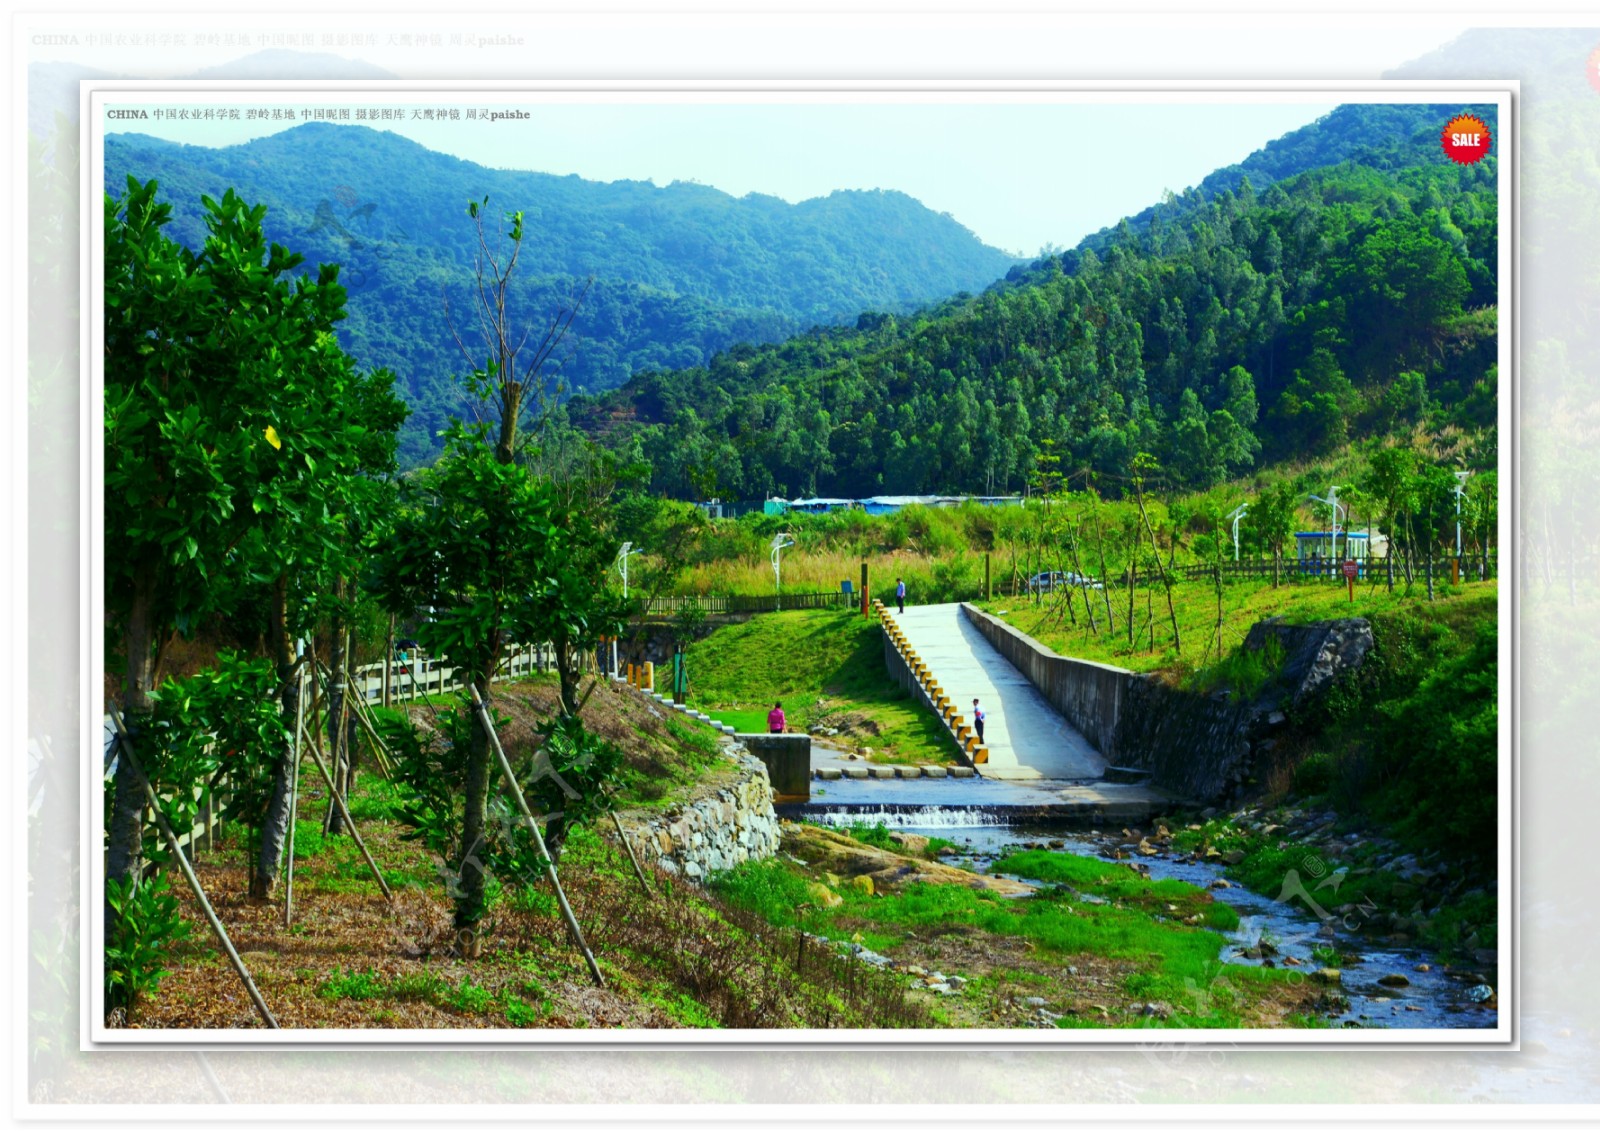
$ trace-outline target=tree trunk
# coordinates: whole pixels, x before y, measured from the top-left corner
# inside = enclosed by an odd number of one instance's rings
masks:
[[[328,755],[331,776],[340,793],[348,797],[345,783],[348,775],[347,712],[345,679],[346,645],[346,628],[343,616],[335,618],[330,644],[327,714]],[[346,831],[343,815],[330,798],[324,829],[330,835],[341,835]],[[341,578],[335,585],[336,600],[345,596],[345,581]]]
[[[1137,546],[1130,555],[1130,562],[1128,572],[1128,611],[1126,619],[1128,645],[1131,650],[1135,645],[1135,590],[1137,574]]]
[[[1425,560],[1424,565],[1426,577],[1427,598],[1431,603],[1434,599],[1434,580],[1433,559],[1432,555],[1434,547],[1431,540],[1432,526],[1432,514],[1430,508],[1427,515],[1428,529],[1430,533],[1430,543],[1425,550]]]
[[[141,719],[149,714],[155,675],[155,586],[153,577],[142,577],[137,580],[123,637],[126,666],[123,710],[131,718]],[[115,775],[112,809],[107,826],[107,881],[123,881],[134,875],[141,853],[143,814],[146,802],[142,783],[128,758],[118,758]]]
[[[1114,636],[1115,630],[1113,607],[1110,594],[1111,580],[1105,557],[1103,532],[1098,515],[1098,503],[1096,499],[1094,511],[1097,550],[1100,567],[1100,579],[1102,583],[1102,594],[1106,616],[1108,636]]]
[[[1151,541],[1153,555],[1165,590],[1173,633],[1175,653],[1181,656],[1181,639],[1172,596],[1172,587],[1169,572],[1162,562],[1155,534],[1143,502],[1141,485],[1136,478],[1135,485],[1138,508]],[[1175,540],[1172,548],[1175,559]],[[1152,652],[1154,646],[1152,626]]]
[[[582,679],[578,655],[565,637],[552,640],[553,660],[558,676],[561,714],[575,717],[578,712],[578,691]]]
[[[1081,561],[1078,549],[1076,533],[1075,532],[1070,541],[1074,569],[1079,578],[1079,583],[1083,590],[1083,598],[1089,623],[1090,630],[1093,635],[1098,636],[1098,627],[1086,581],[1083,576]]]
[[[288,832],[296,767],[292,752],[297,749],[292,737],[289,747],[281,752],[273,776],[273,789],[261,826],[260,847],[250,881],[251,898],[271,899],[276,884]],[[287,575],[274,582],[270,615],[270,631],[278,676],[281,686],[280,717],[291,734],[297,722],[300,687],[286,626]]]
[[[455,926],[458,930],[475,929],[485,910],[485,868],[480,857],[487,833],[487,800],[490,779],[491,743],[481,724],[475,718],[470,720],[468,760],[465,784],[461,851],[457,861],[458,885],[455,895]],[[494,718],[488,678],[474,678],[487,715]]]

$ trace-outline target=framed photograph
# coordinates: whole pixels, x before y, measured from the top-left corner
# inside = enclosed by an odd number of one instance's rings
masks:
[[[1200,1046],[1513,1048],[1516,1039],[1515,452],[1515,82],[143,82],[82,83],[86,685],[83,1030],[84,1047],[301,1044],[630,1048]]]

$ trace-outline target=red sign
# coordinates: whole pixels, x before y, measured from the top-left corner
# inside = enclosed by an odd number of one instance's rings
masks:
[[[1475,163],[1488,153],[1491,139],[1487,125],[1477,115],[1464,114],[1453,117],[1442,130],[1441,141],[1444,152],[1452,161],[1463,165]]]
[[[1355,580],[1358,574],[1358,563],[1352,560],[1348,560],[1343,563],[1343,573],[1347,580]]]

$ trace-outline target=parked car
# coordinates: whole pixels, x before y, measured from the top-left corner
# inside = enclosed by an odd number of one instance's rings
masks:
[[[1072,572],[1048,571],[1033,575],[1027,583],[1031,592],[1050,591],[1060,588],[1077,588],[1104,589],[1103,582]]]

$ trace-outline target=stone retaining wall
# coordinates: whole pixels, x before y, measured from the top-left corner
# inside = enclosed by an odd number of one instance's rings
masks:
[[[632,810],[618,814],[626,834],[642,864],[654,863],[670,873],[698,881],[713,873],[727,870],[747,860],[769,858],[778,851],[779,822],[773,810],[773,794],[764,764],[741,746],[734,744],[724,747],[734,765],[732,773],[702,786],[682,801],[665,810]]]

